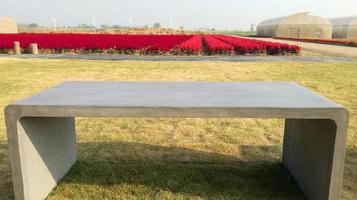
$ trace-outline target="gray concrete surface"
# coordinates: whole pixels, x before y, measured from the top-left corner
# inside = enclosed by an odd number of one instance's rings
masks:
[[[14,191],[23,193],[27,199],[43,199],[47,196],[48,192],[52,190],[76,161],[76,138],[75,133],[74,118],[69,117],[55,118],[22,117],[19,121],[18,126],[18,130],[21,143],[20,153],[21,159],[21,169],[23,177],[18,177],[15,179],[22,179],[26,190],[18,191]],[[15,176],[21,176],[21,174],[15,174]]]
[[[131,55],[110,55],[88,54],[44,54],[34,55],[26,54],[18,55],[0,54],[0,58],[26,58],[31,59],[31,58],[54,59],[69,59],[92,60],[119,60],[158,61],[217,61],[240,62],[271,62],[269,61],[275,62],[279,61],[284,62],[353,62],[357,62],[357,58],[341,57],[315,56],[311,57],[307,56],[153,56]]]
[[[73,117],[158,117],[201,118],[281,118],[286,119],[283,153],[283,163],[291,173],[308,199],[324,199],[335,200],[340,198],[341,193],[348,122],[348,111],[343,107],[292,82],[215,82],[78,82],[74,81],[64,83],[9,105],[5,109],[5,118],[9,145],[15,195],[15,199],[26,200],[44,199],[52,189],[71,167],[76,159],[74,124]]]

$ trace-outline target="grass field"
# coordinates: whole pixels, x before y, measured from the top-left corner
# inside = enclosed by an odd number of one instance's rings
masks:
[[[286,199],[303,199],[300,192],[280,163],[282,139],[283,120],[221,119],[113,119],[106,118],[93,119],[80,118],[76,120],[77,128],[79,156],[78,161],[70,172],[50,195],[49,200],[76,199]],[[39,59],[0,59],[0,111],[7,104],[59,83],[65,80],[103,80],[114,81],[118,80],[141,81],[242,81],[292,80],[333,100],[347,107],[350,112],[350,122],[343,191],[343,199],[357,199],[357,63],[249,62],[245,63],[221,62],[164,62],[118,61],[51,60]],[[3,115],[1,111],[0,118],[0,199],[12,199],[11,175],[8,160],[7,146]]]

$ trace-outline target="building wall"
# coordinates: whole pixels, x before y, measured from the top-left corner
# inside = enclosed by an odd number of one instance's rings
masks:
[[[357,41],[357,25],[351,25],[348,27],[347,38],[349,40]]]
[[[352,16],[350,17],[346,17],[330,19],[333,24],[333,38],[335,39],[339,39],[348,40],[357,41],[357,16]]]
[[[310,24],[312,25],[304,24],[288,25],[282,24],[284,25],[279,25],[277,33],[277,37],[281,37],[300,38],[323,39],[331,39],[332,33],[332,29],[331,25],[318,25]]]
[[[272,25],[270,26],[258,26],[257,29],[257,35],[261,36],[276,37],[277,35],[278,26],[276,25]]]
[[[302,38],[323,39],[331,39],[332,33],[332,29],[331,25],[312,25],[298,24],[294,25],[294,24],[289,25],[281,24],[283,25],[269,26],[258,26],[257,29],[257,35],[261,36],[278,37]]]
[[[257,35],[263,36],[278,37],[305,38],[320,39],[331,39],[332,35],[332,25],[330,21],[326,19],[316,16],[310,14],[306,12],[302,13],[298,13],[294,14],[284,17],[267,20],[260,23],[257,28]]]
[[[333,33],[332,37],[335,39],[351,40],[356,41],[357,41],[357,25],[340,25],[338,26],[333,26]]]
[[[18,32],[17,28],[17,24],[16,23],[13,19],[6,17],[0,17],[0,33],[16,33]]]
[[[347,38],[348,26],[342,25],[336,25],[334,26],[333,27],[333,31],[332,38],[337,39],[345,39]]]

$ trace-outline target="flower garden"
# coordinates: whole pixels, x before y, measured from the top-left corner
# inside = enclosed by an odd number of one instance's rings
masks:
[[[25,51],[31,43],[37,43],[41,53],[64,53],[68,52],[79,53],[139,54],[148,55],[166,54],[175,55],[292,55],[299,54],[300,50],[299,46],[255,40],[238,37],[221,35],[125,35],[103,34],[55,34],[51,33],[39,34],[32,34],[25,33],[21,34],[0,34],[0,51],[3,53],[11,53],[15,41],[20,42],[21,48]]]

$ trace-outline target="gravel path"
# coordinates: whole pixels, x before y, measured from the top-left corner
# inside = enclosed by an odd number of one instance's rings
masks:
[[[77,55],[55,54],[48,54],[32,55],[28,54],[18,55],[14,55],[0,54],[0,58],[33,58],[56,59],[72,59],[95,60],[128,60],[151,61],[218,61],[241,62],[253,62],[257,61],[266,62],[272,61],[273,62],[283,61],[290,62],[357,62],[357,58],[339,57],[316,57],[294,56],[148,56],[126,55]]]

